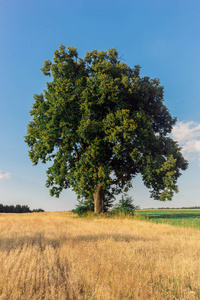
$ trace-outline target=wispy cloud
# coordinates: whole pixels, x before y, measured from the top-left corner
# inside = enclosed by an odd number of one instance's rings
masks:
[[[181,147],[182,147],[182,151],[187,159],[194,159],[198,158],[200,162],[200,124],[191,121],[189,122],[177,122],[177,124],[173,127],[172,134],[173,139],[178,141]]]
[[[11,178],[11,174],[8,172],[4,172],[0,170],[0,180],[6,179],[10,179]]]
[[[178,122],[173,128],[172,134],[174,138],[178,140],[180,143],[188,140],[192,140],[198,138],[200,138],[200,124],[196,123],[192,121],[188,122]]]

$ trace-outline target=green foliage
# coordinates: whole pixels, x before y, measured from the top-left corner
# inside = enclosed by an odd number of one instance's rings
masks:
[[[44,210],[40,208],[38,209],[33,209],[32,212],[44,212]]]
[[[134,210],[139,208],[134,206],[132,197],[129,196],[125,194],[124,196],[123,194],[121,199],[120,199],[118,204],[114,205],[113,210],[112,208],[112,212],[117,213],[115,212],[119,213],[118,212],[125,214],[125,215],[130,214],[134,214]]]
[[[76,205],[76,209],[72,210],[72,211],[76,213],[80,216],[81,216],[85,213],[90,212],[88,211],[93,211],[94,209],[94,204],[92,200],[91,199],[87,200],[83,199],[79,199],[78,201],[78,205]]]
[[[30,208],[26,205],[22,205],[22,206],[18,204],[19,205],[13,206],[15,205],[4,205],[0,204],[0,213],[27,213],[31,212]]]
[[[93,211],[94,211],[94,201],[92,197],[87,199],[78,197],[78,204],[77,204],[75,209],[71,210],[76,213],[80,216],[81,216],[86,213]],[[112,195],[106,195],[105,198],[104,204],[105,204],[104,208],[104,212],[108,211],[113,205],[113,198],[115,198],[110,196]]]
[[[0,204],[0,213],[23,213],[40,212],[44,212],[44,210],[40,209],[35,209],[31,211],[29,207],[26,205],[21,205],[17,204],[16,206],[12,205],[6,205]]]
[[[53,77],[51,81],[47,83],[47,88],[42,94],[33,96],[35,100],[31,112],[32,119],[28,126],[25,141],[30,148],[29,156],[35,166],[40,161],[44,163],[50,162],[51,164],[47,171],[47,180],[46,185],[50,190],[50,194],[58,197],[63,189],[71,187],[81,198],[90,199],[95,203],[94,196],[97,190],[97,186],[101,186],[100,193],[105,195],[104,201],[130,188],[132,179],[141,172],[144,184],[150,189],[152,198],[164,201],[172,199],[174,192],[178,192],[177,180],[183,170],[187,169],[187,163],[182,155],[180,146],[168,136],[177,119],[172,117],[163,103],[163,89],[158,79],[151,79],[147,77],[140,78],[140,66],[132,68],[121,62],[117,52],[114,48],[107,51],[95,51],[87,52],[84,59],[79,58],[76,48],[70,47],[66,48],[62,45],[55,51],[53,61],[45,61],[42,71],[44,75]]]

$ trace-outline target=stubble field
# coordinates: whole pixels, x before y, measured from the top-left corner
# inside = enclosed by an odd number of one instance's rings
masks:
[[[171,226],[169,225],[130,219],[111,219],[99,218],[95,219],[77,218],[72,213],[60,213],[4,214],[0,214],[0,299],[56,299],[99,299],[103,300],[116,299],[178,299],[185,300],[200,299],[200,231],[196,229]]]

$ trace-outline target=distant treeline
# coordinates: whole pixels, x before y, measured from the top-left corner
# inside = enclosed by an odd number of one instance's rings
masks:
[[[35,209],[31,210],[30,209],[27,205],[21,205],[17,204],[16,206],[12,205],[4,205],[0,204],[0,213],[23,213],[40,212],[44,212],[44,210],[40,208],[39,209]]]
[[[181,207],[177,208],[163,207],[157,208],[160,209],[164,210],[167,209],[172,209],[176,210],[181,209],[200,209],[200,206],[194,206],[192,207]],[[151,208],[154,209],[156,208]]]

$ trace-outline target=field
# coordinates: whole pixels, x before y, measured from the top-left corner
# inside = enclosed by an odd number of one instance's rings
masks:
[[[153,209],[151,210],[144,210],[136,211],[135,218],[137,219],[155,222],[157,223],[161,223],[179,226],[196,228],[200,229],[200,209],[161,209],[155,210],[157,209]]]
[[[200,299],[200,231],[196,229],[142,221],[137,219],[87,218],[78,218],[71,213],[57,213],[7,214],[0,214],[0,299],[18,300],[53,299],[97,299],[101,300],[120,299],[162,299],[173,300],[178,299],[185,300]]]

